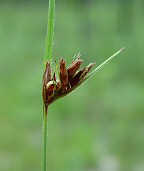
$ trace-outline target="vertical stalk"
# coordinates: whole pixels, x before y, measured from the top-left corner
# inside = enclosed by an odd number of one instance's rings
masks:
[[[46,171],[47,166],[46,162],[47,164],[47,134],[48,128],[47,130],[48,123],[47,125],[48,121],[48,112],[44,107],[43,120],[43,146],[42,161],[42,171]]]
[[[44,59],[44,63],[46,63],[46,61],[50,61],[51,63],[52,57],[52,53],[53,47],[52,49],[53,43],[54,29],[54,25],[55,19],[54,21],[55,15],[55,0],[49,0],[48,18],[47,30],[46,41],[45,54]],[[47,167],[47,140],[48,124],[48,111],[46,107],[45,106],[44,104],[43,117],[43,142],[42,159],[42,171],[46,171]]]
[[[54,30],[55,14],[55,0],[49,0],[49,4],[48,17],[47,31],[46,42],[45,54],[44,58],[44,62],[48,61],[47,60],[51,61],[52,57],[52,50],[53,42]]]

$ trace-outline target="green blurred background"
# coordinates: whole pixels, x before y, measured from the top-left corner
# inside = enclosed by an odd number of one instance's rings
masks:
[[[48,162],[48,171],[144,171],[144,66],[144,0],[62,0],[60,1],[56,0],[56,18],[54,48],[54,59],[58,61],[62,57],[66,58],[68,65],[76,52],[81,52],[84,62],[83,66],[95,61],[99,64],[115,52],[124,46],[126,47],[126,51],[113,61],[105,68],[95,75],[91,80],[87,82],[70,95],[58,101],[51,106],[49,111]],[[41,171],[42,117],[41,83],[43,71],[43,61],[47,20],[48,1],[0,0],[0,171]]]

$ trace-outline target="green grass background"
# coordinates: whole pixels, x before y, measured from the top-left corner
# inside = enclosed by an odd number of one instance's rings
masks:
[[[83,67],[92,62],[99,64],[125,45],[126,51],[113,61],[105,68],[98,73],[90,80],[84,84],[70,95],[54,103],[49,109],[48,154],[48,171],[143,171],[144,169],[144,76],[144,24],[143,20],[144,16],[144,4],[142,0],[134,1],[117,1],[112,0],[70,1],[63,0],[56,3],[56,18],[54,46],[54,52],[53,56],[55,60],[59,61],[60,57],[65,57],[68,66],[76,52],[81,52],[84,62]],[[48,1],[38,2],[31,1],[27,2],[17,1],[0,1],[0,171],[41,171],[42,127],[42,113],[41,86],[43,70],[43,55],[44,57]]]

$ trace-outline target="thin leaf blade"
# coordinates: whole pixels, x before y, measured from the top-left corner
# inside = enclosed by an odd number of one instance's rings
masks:
[[[90,78],[96,73],[104,67],[117,56],[124,51],[125,47],[124,47],[118,51],[106,60],[93,70],[83,81],[84,82]]]

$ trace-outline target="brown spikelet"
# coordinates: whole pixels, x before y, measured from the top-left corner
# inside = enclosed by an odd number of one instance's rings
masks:
[[[68,84],[68,75],[66,65],[66,63],[64,59],[61,59],[60,62],[60,75],[59,73],[61,85],[63,88]]]
[[[85,77],[91,69],[95,64],[96,63],[90,63],[88,66],[83,69],[81,77],[80,76],[81,79]]]
[[[51,80],[51,69],[50,64],[48,61],[46,64],[46,68],[44,72],[42,83],[42,90],[43,102],[46,110],[47,110],[48,104],[48,96],[46,88],[46,84]]]
[[[79,58],[74,61],[72,63],[68,68],[67,70],[69,78],[73,77],[76,73],[78,69],[79,69],[81,64],[82,64],[83,60],[82,60]]]

